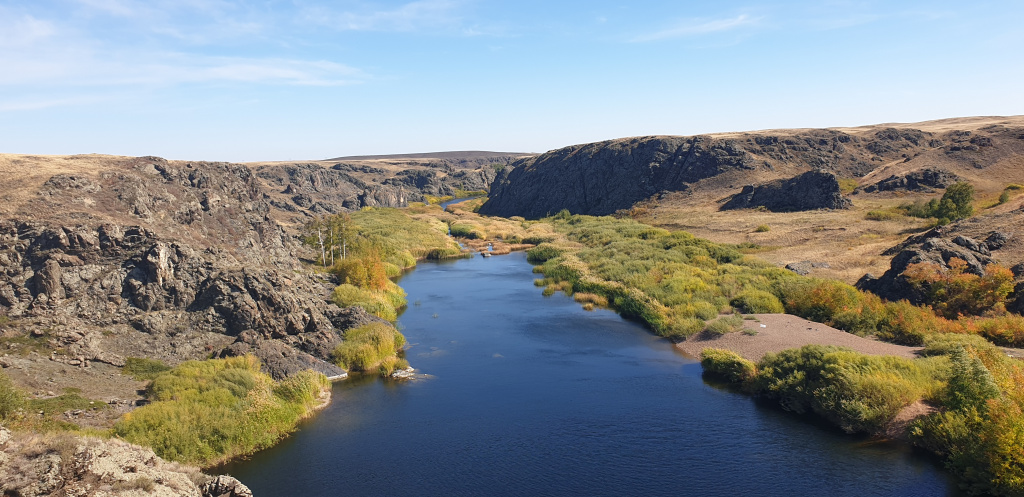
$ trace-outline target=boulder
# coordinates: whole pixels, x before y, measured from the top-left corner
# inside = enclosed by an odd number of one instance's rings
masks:
[[[911,264],[929,262],[948,269],[950,261],[955,258],[962,260],[966,263],[965,271],[982,276],[986,266],[995,262],[986,243],[980,243],[964,235],[952,236],[952,226],[934,228],[922,234],[910,237],[902,243],[884,252],[885,255],[894,255],[888,270],[877,278],[872,275],[866,275],[859,280],[856,285],[860,289],[870,291],[888,300],[897,300],[906,299],[915,304],[924,303],[924,296],[906,280],[904,273]],[[987,239],[1008,239],[1007,235],[997,232],[992,232]]]
[[[758,186],[749,185],[744,187],[741,192],[730,198],[720,209],[725,210],[751,208],[763,208],[775,212],[787,212],[820,209],[846,209],[851,205],[850,201],[842,196],[837,178],[834,174],[822,171],[810,171],[787,180],[778,180]]]

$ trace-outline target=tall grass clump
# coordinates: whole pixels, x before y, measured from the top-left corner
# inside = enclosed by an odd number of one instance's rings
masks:
[[[341,367],[351,371],[366,372],[379,372],[384,375],[390,375],[394,370],[408,368],[408,363],[399,356],[405,343],[405,337],[393,327],[382,323],[371,323],[360,327],[351,329],[346,332],[344,341],[336,347],[332,353],[332,357],[335,363]]]
[[[25,394],[14,386],[14,384],[6,374],[0,371],[0,421],[8,421],[15,418],[16,416],[26,404]]]
[[[340,307],[358,306],[372,314],[392,322],[397,321],[398,311],[407,305],[406,294],[403,289],[393,282],[389,281],[382,290],[371,290],[362,288],[349,284],[343,284],[336,287],[331,296],[332,301]]]
[[[846,431],[875,433],[883,429],[905,405],[929,396],[939,385],[926,368],[911,360],[892,356],[871,356],[832,346],[809,345],[801,348],[766,355],[758,365],[758,375],[753,381],[752,389],[756,394],[776,401],[785,408],[799,413],[813,412],[833,422]]]
[[[730,302],[731,305],[741,312],[751,314],[776,314],[785,312],[785,309],[781,301],[773,293],[763,290],[753,289],[750,289],[739,292]]]
[[[208,467],[236,456],[247,454],[268,447],[295,428],[298,421],[307,416],[318,406],[321,396],[330,386],[325,376],[309,370],[278,383],[261,371],[258,360],[251,356],[186,362],[155,378],[145,393],[151,403],[125,414],[113,429],[114,434],[130,442],[151,447],[159,456],[169,460]]]
[[[723,316],[707,323],[705,329],[708,334],[721,336],[728,333],[740,331],[743,327],[744,321],[742,315],[736,314],[727,316]]]

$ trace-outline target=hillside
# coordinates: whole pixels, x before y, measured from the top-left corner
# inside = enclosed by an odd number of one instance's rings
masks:
[[[0,342],[5,346],[4,368],[17,384],[38,395],[77,387],[86,396],[116,403],[137,401],[139,383],[116,373],[129,357],[155,358],[170,364],[217,355],[251,352],[263,359],[266,371],[279,378],[310,367],[334,377],[345,373],[327,360],[332,347],[341,341],[344,329],[373,320],[358,310],[343,310],[325,301],[331,286],[300,269],[298,242],[277,221],[258,178],[245,166],[222,163],[168,161],[155,157],[69,156],[65,157],[0,155],[0,173],[11,180],[0,186],[0,316]]]
[[[357,209],[368,206],[405,207],[410,202],[426,202],[432,197],[457,196],[462,191],[487,191],[499,171],[530,154],[469,151],[369,156],[342,157],[320,161],[296,162],[259,162],[245,164],[255,172],[271,205],[278,214],[276,218],[286,225],[301,224],[312,216]]]
[[[517,161],[514,168],[493,185],[490,199],[480,211],[492,215],[534,218],[566,209],[573,213],[607,215],[663,192],[689,192],[704,201],[738,193],[741,186],[788,178],[813,169],[830,172],[841,178],[856,178],[862,187],[893,176],[928,167],[942,169],[978,183],[983,190],[994,188],[996,182],[1024,176],[1019,167],[1024,149],[1024,117],[934,121],[912,125],[884,125],[839,129],[777,130],[684,137],[661,136],[628,138],[567,147]]]
[[[717,242],[753,245],[758,256],[781,266],[804,261],[817,262],[812,274],[853,283],[867,273],[879,275],[888,270],[892,254],[882,254],[911,234],[927,230],[926,220],[898,216],[882,221],[865,220],[866,213],[939,196],[946,185],[959,178],[975,185],[979,199],[978,216],[949,229],[982,238],[992,231],[1018,232],[1015,213],[1022,199],[1015,195],[1004,205],[989,207],[1008,184],[1024,182],[1024,116],[960,118],[909,124],[885,124],[852,128],[771,130],[686,137],[647,137],[623,139],[569,147],[519,161],[494,183],[489,201],[479,211],[490,215],[538,217],[564,209],[577,213],[629,215],[643,222],[675,230],[685,230]],[[721,210],[747,186],[782,182],[814,169],[829,172],[843,183],[843,197],[851,202],[848,210],[817,209],[798,212],[770,212],[763,209]],[[1009,266],[1024,261],[1024,247],[1013,238],[993,256]],[[943,180],[928,186],[927,178]],[[937,175],[921,174],[928,170],[941,172]]]

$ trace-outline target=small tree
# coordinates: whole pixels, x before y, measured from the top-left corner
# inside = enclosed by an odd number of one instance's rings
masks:
[[[973,203],[974,199],[974,188],[970,183],[964,182],[958,182],[948,187],[942,197],[933,215],[937,218],[952,221],[964,219],[973,215],[974,211]]]
[[[319,250],[321,265],[328,267],[327,261],[328,223],[326,217],[316,216],[303,226],[302,237],[302,243]]]
[[[341,260],[348,257],[348,249],[356,233],[357,228],[348,213],[343,212],[329,217],[329,241],[331,249],[331,257],[330,264],[333,266],[335,262],[334,257],[336,252]]]

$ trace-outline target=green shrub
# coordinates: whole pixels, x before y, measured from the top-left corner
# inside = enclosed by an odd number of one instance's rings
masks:
[[[135,379],[141,381],[151,380],[155,379],[158,375],[171,369],[171,367],[158,360],[146,358],[129,357],[125,359],[125,366],[122,367],[122,373]]]
[[[393,327],[382,323],[371,323],[366,325],[346,331],[344,341],[336,347],[332,353],[332,357],[335,363],[341,367],[352,371],[369,372],[381,368],[382,364],[397,364],[391,360],[397,358],[405,343],[405,337]]]
[[[473,239],[483,239],[487,238],[486,234],[477,226],[469,224],[461,224],[455,223],[450,226],[450,235],[454,237]]]
[[[443,260],[465,258],[472,255],[463,252],[460,248],[435,248],[425,252],[425,258],[428,260]]]
[[[394,282],[388,281],[383,291],[373,291],[360,288],[350,284],[343,284],[336,287],[332,294],[332,301],[340,307],[358,306],[370,313],[389,321],[397,320],[398,310],[406,305],[405,292]]]
[[[773,294],[764,290],[750,289],[742,292],[730,301],[730,305],[738,309],[740,312],[754,314],[776,314],[785,312],[785,309],[781,301]]]
[[[1007,315],[976,319],[969,322],[966,327],[968,332],[979,335],[998,345],[1017,348],[1024,347],[1024,317],[1014,314],[1005,314]]]
[[[260,363],[251,356],[223,359],[186,362],[159,376],[150,384],[146,395],[151,403],[125,414],[114,427],[114,434],[130,442],[151,447],[159,456],[169,460],[205,466],[210,466],[232,457],[250,453],[272,445],[277,439],[293,430],[298,421],[309,414],[317,405],[322,392],[329,388],[329,383],[322,374],[310,372],[298,375],[279,384],[260,371]]]
[[[928,372],[913,361],[893,356],[868,356],[845,349],[831,346],[809,345],[801,348],[766,355],[758,366],[759,373],[754,382],[754,389],[758,394],[778,401],[784,408],[798,412],[812,411],[830,420],[848,432],[875,432],[881,429],[905,406],[925,396],[935,388],[936,380],[929,376]]]
[[[976,351],[994,351],[998,352],[994,346],[983,338],[978,336],[972,335],[953,333],[944,333],[942,334],[935,334],[927,336],[924,341],[924,347],[920,354],[924,356],[930,356],[949,355],[958,349],[970,348]]]
[[[565,251],[549,243],[542,243],[537,246],[528,250],[527,255],[528,261],[532,263],[543,263],[559,256]]]
[[[779,286],[787,312],[791,313],[809,320],[826,324],[852,333],[867,334],[875,334],[883,307],[881,299],[870,293],[862,292],[851,286],[837,281],[808,278],[786,280]]]
[[[770,227],[770,226],[766,224],[762,224],[758,226],[757,226],[754,231],[759,233],[764,232],[769,232],[771,228]]]
[[[839,185],[840,191],[843,195],[847,195],[855,191],[859,185],[858,179],[854,178],[838,178],[837,180]]]
[[[885,303],[878,324],[878,338],[894,343],[913,346],[918,346],[923,344],[927,335],[938,331],[939,321],[930,310],[913,305],[904,299],[900,301]]]
[[[926,203],[919,201],[912,204],[905,204],[900,207],[907,215],[922,218],[936,218],[938,224],[942,225],[954,221],[972,216],[974,212],[974,188],[970,183],[958,182],[948,187],[940,199],[932,199]]]
[[[722,378],[732,383],[743,384],[753,379],[757,373],[756,365],[750,361],[729,350],[713,348],[705,348],[701,353],[701,364],[705,373]]]

